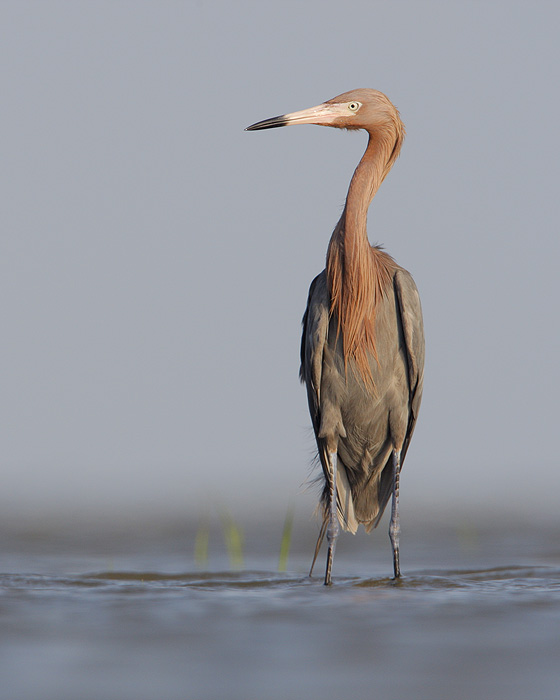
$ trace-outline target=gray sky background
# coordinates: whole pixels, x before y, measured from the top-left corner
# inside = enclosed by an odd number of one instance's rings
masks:
[[[535,514],[557,511],[560,475],[557,453],[560,336],[558,331],[560,41],[557,2],[332,2],[4,2],[0,4],[2,250],[0,255],[2,480],[0,506],[24,513],[41,506],[75,510],[130,505],[190,512],[220,502],[244,510],[254,498],[278,509],[300,503],[313,451],[305,394],[297,379],[300,325],[310,281],[323,267],[327,243],[341,210],[350,178],[365,146],[366,135],[308,126],[249,134],[242,129],[257,120],[311,106],[357,86],[385,91],[401,112],[408,133],[401,156],[369,210],[369,235],[414,274],[423,302],[427,341],[424,405],[403,475],[402,505],[477,511],[497,506]]]

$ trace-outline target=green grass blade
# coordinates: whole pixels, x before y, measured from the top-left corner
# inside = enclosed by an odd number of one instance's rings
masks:
[[[222,522],[224,530],[224,537],[230,561],[231,568],[235,570],[239,570],[243,568],[243,537],[241,529],[237,525],[227,511],[222,510]]]
[[[207,521],[205,518],[201,523],[197,531],[195,541],[195,564],[200,569],[206,569],[208,561],[209,526]]]
[[[285,572],[287,568],[287,564],[291,542],[294,514],[293,507],[290,507],[287,512],[284,524],[281,542],[280,553],[278,567],[278,572]]]

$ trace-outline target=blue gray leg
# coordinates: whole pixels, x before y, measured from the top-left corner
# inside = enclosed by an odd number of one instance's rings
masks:
[[[392,548],[393,555],[394,579],[400,578],[399,547],[399,536],[400,532],[399,513],[399,484],[401,465],[401,451],[394,449],[392,454],[393,468],[393,486],[392,501],[391,518],[389,532]]]
[[[328,552],[324,585],[331,585],[331,572],[337,538],[339,531],[339,527],[337,509],[337,489],[336,485],[337,463],[337,452],[328,453],[329,469],[329,509],[327,530]]]

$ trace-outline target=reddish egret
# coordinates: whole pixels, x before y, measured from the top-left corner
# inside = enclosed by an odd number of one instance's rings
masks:
[[[371,246],[367,237],[366,223],[369,204],[400,153],[405,131],[398,111],[385,95],[373,89],[357,89],[343,94],[315,107],[265,120],[252,125],[246,130],[259,130],[295,124],[314,124],[347,129],[364,129],[369,135],[367,148],[351,180],[344,209],[331,237],[327,253],[325,270],[312,281],[303,322],[300,375],[307,388],[309,407],[324,478],[322,497],[323,519],[311,571],[326,531],[328,544],[325,585],[331,584],[331,571],[339,525],[354,534],[362,523],[367,532],[376,527],[391,496],[392,503],[389,533],[392,546],[394,577],[399,578],[399,485],[400,473],[417,420],[423,388],[424,340],[422,314],[418,292],[411,275],[378,246]]]

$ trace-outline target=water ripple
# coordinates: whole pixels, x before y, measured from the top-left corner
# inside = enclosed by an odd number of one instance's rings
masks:
[[[410,572],[397,581],[386,577],[368,578],[355,576],[335,578],[333,588],[327,589],[322,585],[320,577],[312,578],[302,575],[279,574],[267,571],[161,573],[153,571],[109,571],[70,576],[60,576],[13,574],[0,574],[0,591],[54,592],[67,591],[116,591],[141,594],[162,591],[182,591],[189,590],[207,592],[254,592],[287,593],[296,591],[307,595],[360,590],[399,592],[403,594],[442,594],[456,592],[476,594],[493,593],[505,596],[516,594],[560,594],[560,569],[556,567],[538,566],[502,566],[486,569],[429,571],[423,570]]]

